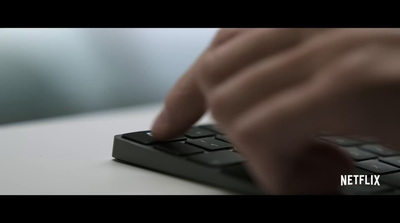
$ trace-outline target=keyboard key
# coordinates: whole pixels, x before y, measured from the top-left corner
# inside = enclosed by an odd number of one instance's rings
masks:
[[[242,179],[248,181],[252,182],[252,180],[244,164],[245,163],[234,165],[223,167],[221,171],[226,174]]]
[[[364,151],[356,147],[340,147],[344,149],[343,150],[347,151],[350,155],[355,161],[359,161],[363,160],[372,159],[377,157],[378,156],[374,154],[369,152]]]
[[[355,166],[351,173],[351,175],[372,175],[373,173],[369,171],[356,167]]]
[[[190,156],[189,159],[202,164],[215,167],[225,166],[235,164],[241,163],[245,161],[238,153],[236,153],[229,151],[216,151],[218,152],[207,153],[196,155]]]
[[[210,151],[218,150],[229,149],[233,148],[233,145],[213,138],[204,138],[200,139],[189,139],[185,142],[203,148]]]
[[[353,146],[362,144],[362,142],[357,140],[343,137],[337,136],[320,136],[319,138],[327,141],[338,145],[341,146]]]
[[[350,136],[352,137],[348,137],[359,141],[360,141],[364,143],[370,143],[370,144],[374,143],[378,143],[379,141],[378,139],[370,137],[356,136]]]
[[[140,131],[142,132],[137,132],[129,133],[122,135],[122,139],[123,138],[133,141],[143,144],[149,145],[152,144],[167,142],[176,141],[185,140],[186,138],[182,136],[177,138],[172,139],[165,141],[158,141],[152,136],[151,131]]]
[[[381,193],[393,190],[393,188],[387,185],[380,183],[380,186],[365,185],[361,185],[345,186],[341,187],[341,192],[347,195],[368,195],[373,194],[378,195]]]
[[[354,165],[361,168],[365,169],[374,173],[381,174],[383,174],[400,170],[399,168],[379,161],[377,160],[365,160],[367,161],[356,162]]]
[[[211,131],[208,131],[208,130],[196,127],[191,127],[185,134],[185,136],[192,138],[197,138],[213,136],[215,135],[215,133]]]
[[[226,135],[218,135],[217,134],[216,139],[224,141],[230,143],[230,141],[227,137]]]
[[[382,157],[378,159],[381,161],[395,166],[400,167],[400,156],[396,156],[392,157]]]
[[[400,188],[400,172],[396,173],[393,173],[385,175],[381,175],[379,181],[392,186]]]
[[[366,151],[368,151],[377,154],[381,156],[390,156],[400,154],[400,153],[392,150],[388,148],[378,144],[372,144],[368,145],[365,145],[358,147]]]
[[[171,143],[160,144],[153,147],[156,149],[161,150],[168,153],[179,156],[191,155],[193,154],[202,153],[205,151],[197,147],[187,144],[179,142],[173,142]]]
[[[216,125],[212,124],[208,124],[210,125],[201,125],[197,127],[199,127],[207,130],[212,131],[218,134],[223,134],[222,130]]]

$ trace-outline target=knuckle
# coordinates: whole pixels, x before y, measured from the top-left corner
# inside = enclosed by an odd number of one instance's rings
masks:
[[[284,28],[261,28],[263,29],[258,29],[259,33],[266,35],[269,35],[273,33],[279,34],[283,32]]]
[[[353,41],[357,43],[362,43],[366,40],[373,36],[373,34],[371,30],[359,29],[335,29],[330,32],[325,34],[325,37],[329,38],[332,41],[342,42],[346,42]]]
[[[333,31],[326,34],[325,38],[335,42],[343,43],[349,45],[364,47],[368,48],[371,45],[375,45],[394,42],[397,43],[400,41],[400,32],[392,29],[349,29],[351,30],[345,29],[337,29]]]
[[[365,76],[364,72],[368,72],[368,68],[375,59],[380,50],[379,46],[373,45],[353,53],[331,68],[327,71],[327,75],[331,77],[336,80],[343,80],[343,78],[355,78]]]
[[[351,39],[360,40],[366,38],[367,35],[366,35],[365,31],[359,30],[350,30],[352,31],[344,30],[341,29],[331,35],[334,36],[332,37],[339,39],[337,40],[348,41],[346,40]]]
[[[215,40],[217,41],[222,40],[229,34],[230,30],[228,29],[222,29],[218,30],[218,31],[215,36]]]
[[[274,35],[279,37],[280,36],[284,37],[288,35],[292,35],[295,31],[296,33],[296,29],[286,28],[274,28],[272,29],[270,28],[260,29],[260,33],[264,35]]]
[[[314,34],[318,32],[322,32],[322,30],[320,30],[313,28],[281,28],[277,30],[277,34],[281,35],[282,36],[292,36],[299,40],[300,41],[305,39]]]
[[[212,42],[212,46],[216,47],[217,46],[221,45],[223,43],[238,31],[238,29],[232,29],[224,28],[226,29],[221,29],[217,31]]]

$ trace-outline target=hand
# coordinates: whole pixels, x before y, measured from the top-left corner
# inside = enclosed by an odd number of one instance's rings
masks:
[[[161,140],[181,134],[201,117],[208,109],[224,131],[237,147],[241,154],[246,157],[256,180],[267,192],[275,194],[319,193],[335,192],[340,182],[340,174],[348,174],[352,166],[351,158],[339,148],[315,139],[314,135],[321,131],[327,131],[337,135],[347,134],[373,136],[395,146],[400,146],[400,138],[398,134],[400,127],[400,31],[396,29],[223,29],[217,35],[211,44],[182,78],[178,82],[166,98],[164,108],[152,127],[153,135]]]

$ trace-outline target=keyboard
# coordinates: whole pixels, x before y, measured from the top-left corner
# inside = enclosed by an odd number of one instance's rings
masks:
[[[141,131],[115,135],[112,154],[116,161],[145,168],[205,184],[233,191],[242,194],[266,194],[254,182],[246,167],[246,161],[235,148],[235,147],[216,124],[192,126],[183,136],[165,141],[157,141],[152,136],[151,131]],[[370,138],[335,136],[324,133],[315,137],[338,146],[349,154],[354,161],[354,175],[379,175],[380,186],[357,185],[341,187],[337,194],[350,195],[400,195],[400,152],[395,151],[380,144],[378,140]]]

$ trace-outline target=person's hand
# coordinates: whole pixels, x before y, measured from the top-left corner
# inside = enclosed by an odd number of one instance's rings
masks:
[[[164,109],[156,120],[152,128],[153,135],[161,140],[181,134],[201,117],[205,111],[209,110],[222,129],[248,160],[248,164],[259,184],[270,194],[327,193],[336,191],[340,183],[340,174],[348,174],[351,170],[352,162],[349,156],[340,148],[317,140],[314,135],[322,130],[339,135],[361,135],[378,137],[383,141],[394,146],[400,146],[400,138],[398,134],[400,127],[400,31],[396,29],[223,29],[216,36],[211,44],[182,78],[178,82],[166,98]]]

